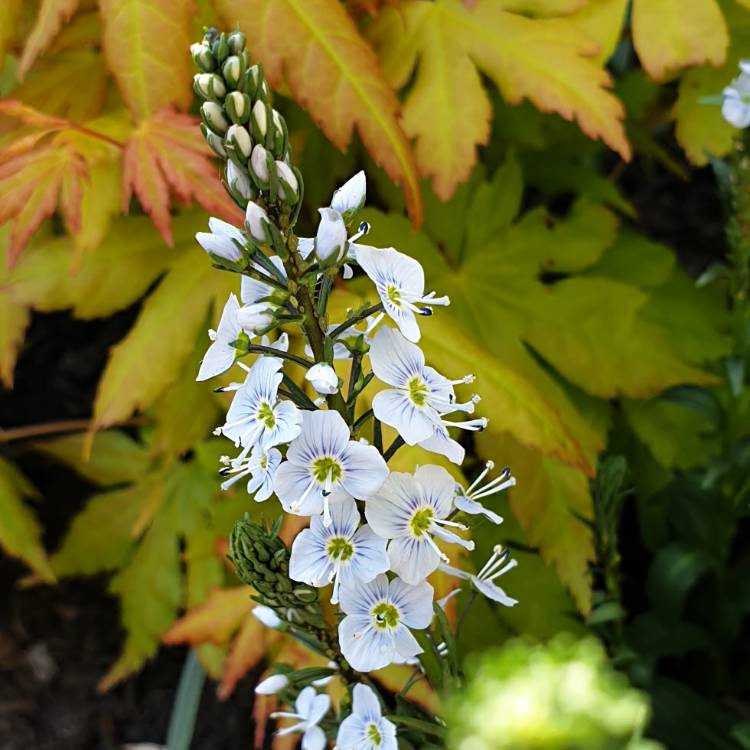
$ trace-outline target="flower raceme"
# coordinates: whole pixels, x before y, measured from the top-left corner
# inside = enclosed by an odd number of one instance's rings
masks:
[[[247,516],[235,525],[229,550],[240,577],[257,591],[254,616],[269,627],[291,634],[331,660],[328,670],[280,668],[257,687],[260,694],[276,693],[294,709],[273,714],[274,718],[294,720],[278,734],[301,733],[303,750],[322,750],[334,737],[340,750],[396,750],[396,726],[383,716],[377,693],[353,674],[416,661],[422,650],[412,631],[432,628],[434,587],[426,580],[438,570],[506,607],[517,603],[495,583],[516,565],[500,547],[476,575],[451,565],[446,550],[475,547],[461,518],[479,515],[496,524],[503,518],[482,502],[516,484],[508,469],[488,480],[491,462],[468,487],[458,482],[441,466],[424,465],[411,472],[390,472],[386,460],[404,445],[421,447],[461,464],[465,450],[457,438],[460,430],[483,430],[487,419],[473,417],[479,397],[458,401],[456,387],[474,382],[471,375],[450,379],[429,366],[421,349],[419,319],[450,300],[426,289],[423,269],[417,261],[393,248],[380,249],[359,242],[370,226],[356,217],[366,198],[366,177],[360,171],[333,193],[329,205],[320,208],[315,237],[295,237],[294,228],[303,190],[302,177],[291,161],[286,123],[273,107],[261,68],[249,63],[243,34],[211,31],[191,51],[199,71],[193,89],[202,100],[202,134],[223,163],[226,190],[246,215],[241,229],[214,218],[196,240],[219,268],[240,274],[239,295],[230,294],[196,379],[218,377],[236,365],[245,371],[244,381],[220,386],[216,391],[233,393],[224,424],[214,432],[233,442],[239,454],[221,457],[222,490],[243,486],[257,503],[276,498],[284,512],[310,519],[288,546],[279,535],[280,517],[270,529]],[[336,277],[351,278],[355,268],[372,283],[379,302],[347,311],[340,323],[330,324],[328,305]],[[330,697],[316,692],[332,679],[345,680],[352,693],[352,712],[333,721],[324,718],[331,708]],[[360,399],[375,377],[385,385],[365,406]],[[429,633],[442,657],[450,653],[450,639]],[[384,450],[382,424],[396,430],[398,437]],[[328,588],[333,611],[321,608],[319,589]],[[341,379],[333,364],[346,359],[351,373]]]

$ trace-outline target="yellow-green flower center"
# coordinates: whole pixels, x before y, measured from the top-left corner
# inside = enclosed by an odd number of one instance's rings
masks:
[[[316,459],[312,464],[311,468],[314,479],[319,483],[323,484],[330,479],[331,483],[337,482],[343,474],[341,465],[337,459],[328,456]]]
[[[377,746],[380,746],[382,741],[382,737],[380,732],[377,727],[374,723],[370,723],[367,728],[366,733],[367,737],[371,743]]]
[[[271,405],[267,402],[262,402],[258,410],[257,417],[259,421],[263,422],[268,429],[273,429],[276,424],[276,418]]]
[[[340,560],[342,563],[347,561],[354,555],[354,549],[352,544],[347,538],[340,536],[330,538],[326,550],[329,557],[334,560]]]
[[[397,627],[400,618],[400,614],[398,610],[393,604],[386,602],[380,602],[372,609],[371,613],[375,621],[375,625],[379,630],[393,629]]]
[[[388,285],[386,289],[386,295],[389,301],[391,301],[395,306],[400,306],[401,302],[401,292],[396,286],[392,285]]]
[[[409,398],[414,405],[421,407],[425,405],[429,392],[429,388],[419,376],[415,376],[408,381],[408,392]]]
[[[432,519],[434,518],[434,512],[432,508],[426,507],[418,510],[414,513],[409,523],[413,536],[418,538],[427,533],[432,523]]]

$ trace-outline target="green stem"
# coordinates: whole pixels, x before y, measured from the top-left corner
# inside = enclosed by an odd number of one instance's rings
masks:
[[[297,405],[308,410],[316,410],[317,407],[312,399],[284,372],[282,382],[289,392],[290,395]]]
[[[399,434],[393,441],[389,447],[383,455],[386,462],[389,461],[398,450],[401,447],[406,443]]]
[[[338,326],[330,332],[329,336],[334,339],[349,328],[375,313],[383,310],[383,306],[382,303],[378,303],[353,316]]]
[[[353,424],[351,430],[354,435],[368,420],[374,416],[374,413],[372,409],[369,409],[358,418]]]
[[[307,369],[311,368],[315,363],[302,357],[268,346],[250,344],[247,350],[251,353],[255,353],[266,354],[291,361]]]

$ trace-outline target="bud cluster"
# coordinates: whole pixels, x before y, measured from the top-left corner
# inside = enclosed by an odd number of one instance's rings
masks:
[[[233,564],[240,579],[256,591],[255,600],[262,605],[272,608],[283,621],[310,627],[314,629],[323,629],[327,627],[321,612],[318,590],[311,586],[291,581],[289,577],[289,564],[290,552],[278,535],[278,525],[268,528],[264,524],[253,522],[247,513],[244,518],[237,521],[231,533],[229,543],[229,558]]]
[[[194,76],[194,92],[204,101],[200,109],[202,120],[201,131],[210,148],[225,161],[224,174],[225,186],[233,199],[244,211],[249,201],[261,198],[268,204],[278,204],[282,211],[290,214],[301,198],[302,182],[300,172],[292,166],[287,127],[283,117],[271,105],[270,92],[260,65],[249,65],[245,36],[240,30],[227,34],[209,28],[201,42],[191,45],[191,55],[200,72]]]

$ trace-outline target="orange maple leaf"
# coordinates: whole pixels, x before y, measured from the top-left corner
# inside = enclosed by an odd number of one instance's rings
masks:
[[[170,214],[170,197],[187,204],[193,199],[209,212],[234,223],[241,222],[243,215],[239,208],[229,200],[217,176],[217,170],[210,158],[210,153],[199,132],[196,118],[176,112],[173,108],[167,107],[140,122],[129,138],[125,147],[123,177],[122,211],[127,212],[131,197],[135,194],[168,245],[173,245]]]

